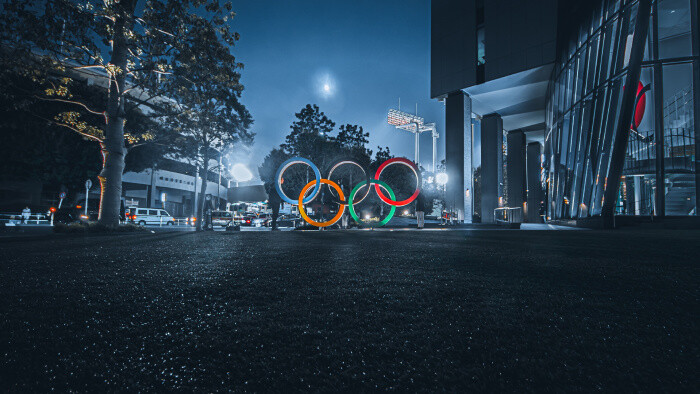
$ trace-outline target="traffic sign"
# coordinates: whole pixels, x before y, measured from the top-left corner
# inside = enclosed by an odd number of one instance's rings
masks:
[[[86,179],[85,185],[86,189],[90,189],[92,185],[92,182],[89,178],[87,181]]]
[[[66,192],[62,192],[59,194],[59,198],[61,199],[65,199],[66,195]]]

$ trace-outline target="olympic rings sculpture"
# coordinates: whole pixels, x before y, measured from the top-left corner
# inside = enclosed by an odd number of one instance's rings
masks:
[[[275,188],[282,200],[292,205],[298,205],[301,216],[308,223],[317,227],[326,227],[331,226],[341,219],[347,206],[353,220],[359,224],[374,227],[380,227],[385,225],[393,218],[396,208],[407,205],[416,200],[420,192],[421,176],[416,164],[405,158],[393,158],[386,161],[379,166],[372,179],[368,178],[365,169],[358,163],[352,160],[339,160],[330,167],[327,178],[322,178],[320,170],[310,160],[300,157],[293,157],[281,164],[276,173]],[[416,177],[416,188],[413,194],[405,200],[397,201],[395,194],[389,185],[379,179],[383,171],[388,167],[397,164],[401,164],[411,169]],[[322,184],[326,184],[337,193],[340,208],[334,217],[324,222],[319,222],[312,219],[307,215],[304,205],[313,201],[319,194]],[[311,168],[314,173],[315,179],[307,183],[302,189],[297,199],[294,200],[287,196],[282,189],[284,171],[296,164],[303,164]],[[363,223],[358,216],[353,205],[360,204],[369,194],[373,186],[378,196],[383,202],[391,206],[389,214],[382,220],[376,223]],[[330,180],[334,170],[343,165],[353,165],[362,170],[365,179],[357,184],[346,199],[342,189],[338,184]],[[358,192],[364,187],[368,189],[359,199]],[[385,195],[385,190],[389,195]]]

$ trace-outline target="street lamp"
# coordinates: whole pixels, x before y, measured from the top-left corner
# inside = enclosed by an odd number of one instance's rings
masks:
[[[448,177],[447,173],[441,172],[436,175],[436,182],[441,186],[445,186],[448,181]]]

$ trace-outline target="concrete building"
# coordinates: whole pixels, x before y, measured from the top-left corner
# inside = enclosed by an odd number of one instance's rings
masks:
[[[195,184],[196,171],[194,167],[178,162],[170,160],[164,160],[160,167],[139,172],[126,172],[123,177],[123,192],[126,206],[149,207],[162,207],[174,217],[185,217],[194,215],[195,193],[199,194],[203,180],[203,176],[199,176]],[[220,201],[219,207],[224,209],[228,201],[229,183],[228,178],[221,176],[221,183],[218,183],[218,173],[210,172],[208,178],[205,195],[210,195],[215,204]],[[165,196],[165,202],[161,198]]]
[[[526,221],[555,220],[586,220],[600,216],[606,224],[618,215],[696,216],[699,180],[696,155],[700,131],[694,115],[699,111],[699,66],[698,0],[432,0],[431,26],[431,97],[445,102],[446,136],[446,163],[450,181],[447,187],[448,208],[465,221],[493,222],[496,207],[522,208]],[[639,87],[625,90],[624,86]]]

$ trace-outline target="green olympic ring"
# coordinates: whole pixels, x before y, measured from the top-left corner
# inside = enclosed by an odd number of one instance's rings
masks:
[[[351,192],[348,198],[348,205],[350,213],[352,217],[358,224],[365,225],[372,227],[379,227],[383,226],[391,220],[396,210],[396,206],[391,205],[391,209],[388,215],[381,221],[377,223],[372,223],[370,224],[361,222],[355,211],[353,201],[355,196],[359,189],[366,185],[369,181],[365,180],[357,184]],[[395,201],[396,199],[395,195],[392,189],[385,182],[375,179],[371,179],[369,182],[371,185],[372,183],[377,184],[382,187],[388,191],[390,195],[392,200]]]

